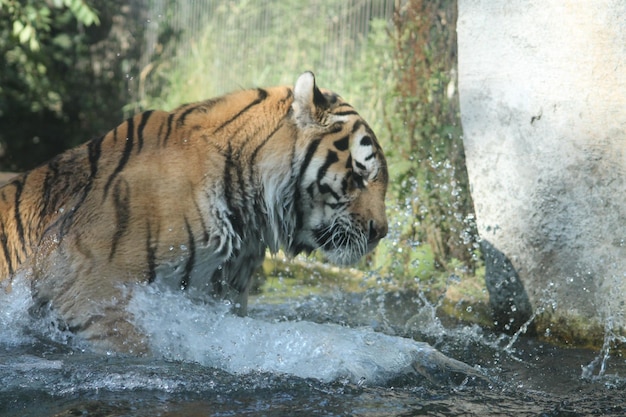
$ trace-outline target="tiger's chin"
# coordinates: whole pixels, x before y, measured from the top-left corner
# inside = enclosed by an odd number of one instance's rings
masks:
[[[375,248],[379,240],[369,242],[366,234],[357,230],[339,230],[335,229],[331,232],[321,233],[317,233],[317,242],[321,251],[327,260],[332,263],[341,266],[348,266],[353,265],[360,261],[364,256]]]
[[[350,266],[358,263],[369,250],[364,251],[360,250],[357,250],[357,248],[348,247],[346,248],[338,248],[330,250],[322,249],[322,253],[328,261],[336,265],[343,266]]]

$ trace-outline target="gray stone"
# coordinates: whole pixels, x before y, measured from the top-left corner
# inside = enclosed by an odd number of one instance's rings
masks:
[[[487,283],[496,317],[510,317],[519,326],[524,318],[539,313],[541,331],[547,333],[568,332],[567,326],[582,327],[587,331],[623,328],[626,296],[626,195],[624,191],[626,166],[626,2],[614,0],[581,1],[543,0],[500,1],[484,0],[459,0],[458,38],[459,56],[459,89],[466,158],[480,237],[488,243],[490,253],[498,253],[509,262],[497,262],[488,269]],[[506,277],[513,277],[509,268],[513,268],[520,285],[494,285]]]

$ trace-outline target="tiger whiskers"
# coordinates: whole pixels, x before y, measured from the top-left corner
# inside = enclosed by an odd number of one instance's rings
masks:
[[[342,217],[335,217],[331,223],[319,229],[315,232],[317,242],[322,250],[331,262],[343,265],[353,264],[365,254],[368,250],[367,235],[361,228],[356,228],[350,224],[349,220]]]

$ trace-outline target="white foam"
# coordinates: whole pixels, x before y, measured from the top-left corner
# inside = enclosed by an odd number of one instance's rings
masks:
[[[0,286],[0,330],[0,343],[7,345],[17,345],[30,342],[33,338],[27,334],[26,330],[32,323],[32,319],[28,312],[33,303],[30,287],[22,276],[18,276],[13,279],[12,284],[5,281]]]
[[[418,372],[426,376],[434,371],[467,372],[473,370],[469,366],[446,357],[427,344],[375,332],[370,329],[355,329],[332,324],[318,324],[310,322],[271,322],[247,317],[243,318],[229,314],[227,306],[210,306],[204,303],[194,301],[179,292],[160,291],[153,286],[142,286],[135,289],[129,308],[135,318],[137,325],[149,335],[151,347],[155,353],[168,359],[190,361],[217,368],[236,374],[263,372],[285,374],[327,382],[347,379],[356,383],[377,384],[408,373],[414,374]]]
[[[154,286],[137,286],[132,289],[133,293],[128,309],[133,314],[136,325],[149,337],[151,349],[157,358],[197,363],[238,375],[259,372],[290,375],[303,378],[312,378],[325,382],[346,380],[356,383],[379,384],[407,374],[421,375],[430,379],[457,373],[473,376],[477,372],[467,365],[446,357],[427,344],[404,338],[382,334],[367,328],[352,328],[331,324],[319,324],[302,321],[277,321],[235,316],[229,312],[230,307],[194,298],[192,294],[179,291],[161,290]],[[6,346],[31,345],[40,336],[65,344],[73,344],[71,335],[57,328],[53,315],[35,319],[28,311],[34,305],[29,285],[22,279],[15,279],[9,289],[0,287],[0,344]],[[56,363],[36,363],[44,367],[56,367]],[[27,357],[28,367],[34,364]]]

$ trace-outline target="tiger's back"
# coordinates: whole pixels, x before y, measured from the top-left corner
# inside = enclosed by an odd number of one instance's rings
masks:
[[[15,178],[0,189],[0,215],[3,257],[0,263],[0,275],[3,279],[11,276],[29,258],[45,236],[57,240],[65,239],[75,230],[91,229],[83,239],[98,235],[99,240],[92,242],[94,256],[128,258],[127,264],[135,264],[139,258],[136,253],[146,249],[126,244],[137,239],[124,239],[133,226],[139,228],[144,234],[151,230],[159,236],[163,228],[170,234],[172,242],[188,241],[188,236],[180,236],[181,226],[174,220],[187,218],[188,223],[198,219],[197,207],[187,207],[201,181],[224,183],[226,153],[235,151],[241,163],[248,158],[255,139],[273,128],[270,120],[264,118],[264,123],[245,145],[222,141],[226,136],[207,134],[212,130],[231,135],[249,120],[240,120],[236,123],[227,118],[250,104],[259,93],[255,90],[242,92],[221,99],[183,106],[170,113],[161,111],[148,111],[131,118],[104,136],[64,153],[34,170]],[[275,107],[274,127],[289,108],[289,101]],[[270,90],[272,95],[287,97],[292,94],[287,88]],[[161,219],[171,219],[167,224],[159,225]],[[249,118],[264,116],[250,112]],[[201,117],[210,111],[212,118]]]
[[[233,300],[244,313],[252,271],[262,262],[266,248],[274,252],[281,248],[291,255],[320,248],[335,262],[350,263],[363,256],[387,231],[384,207],[387,173],[382,151],[369,127],[349,105],[332,93],[318,91],[311,73],[304,73],[293,88],[279,87],[242,91],[208,101],[182,106],[172,112],[148,111],[131,118],[107,134],[67,152],[0,188],[0,279],[9,279],[22,269],[32,279],[34,296],[60,314],[72,329],[110,349],[143,351],[145,343],[130,323],[123,307],[127,299],[126,284],[158,281],[183,290],[191,287]]]

